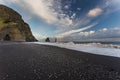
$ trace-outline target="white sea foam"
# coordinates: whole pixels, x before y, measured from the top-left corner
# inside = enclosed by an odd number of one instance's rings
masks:
[[[66,43],[57,43],[59,42],[55,43],[47,43],[37,42],[33,42],[36,44],[48,45],[60,47],[64,48],[78,51],[87,52],[93,54],[104,55],[109,56],[120,57],[120,46],[114,45],[106,45],[99,43],[95,43],[81,44],[76,44],[72,42]]]

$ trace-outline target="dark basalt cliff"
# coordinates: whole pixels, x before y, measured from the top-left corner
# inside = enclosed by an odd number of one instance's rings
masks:
[[[37,41],[33,35],[32,34],[32,33],[28,24],[24,22],[21,15],[12,9],[3,5],[0,5],[0,41],[7,41],[5,40],[10,41]]]

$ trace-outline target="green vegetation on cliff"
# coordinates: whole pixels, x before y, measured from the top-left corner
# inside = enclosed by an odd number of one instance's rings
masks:
[[[33,36],[29,26],[28,24],[24,22],[20,14],[17,13],[17,12],[10,8],[3,5],[0,5],[0,40],[4,40],[5,36],[7,35],[8,36],[9,35],[11,39],[9,40],[14,41],[37,41],[34,36]]]

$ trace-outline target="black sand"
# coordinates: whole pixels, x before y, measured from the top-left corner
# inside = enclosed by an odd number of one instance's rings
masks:
[[[111,57],[105,56],[95,55],[87,53],[74,51],[72,50],[65,49],[51,46],[47,46],[35,44],[27,43],[12,43],[6,42],[8,43],[0,43],[0,80],[120,80],[120,58]]]

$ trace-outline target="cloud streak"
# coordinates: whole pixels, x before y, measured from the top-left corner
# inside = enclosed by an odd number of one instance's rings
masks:
[[[71,35],[65,36],[65,37],[60,40],[62,41],[84,41],[82,42],[87,41],[120,41],[120,40],[117,39],[120,39],[120,28],[112,28],[110,29],[104,28],[96,31],[88,31],[86,32],[82,31],[82,32]]]
[[[75,30],[68,31],[64,33],[58,35],[57,38],[63,38],[70,35],[74,33],[77,33],[88,29],[93,27],[98,23],[94,23],[94,24],[88,26]]]

